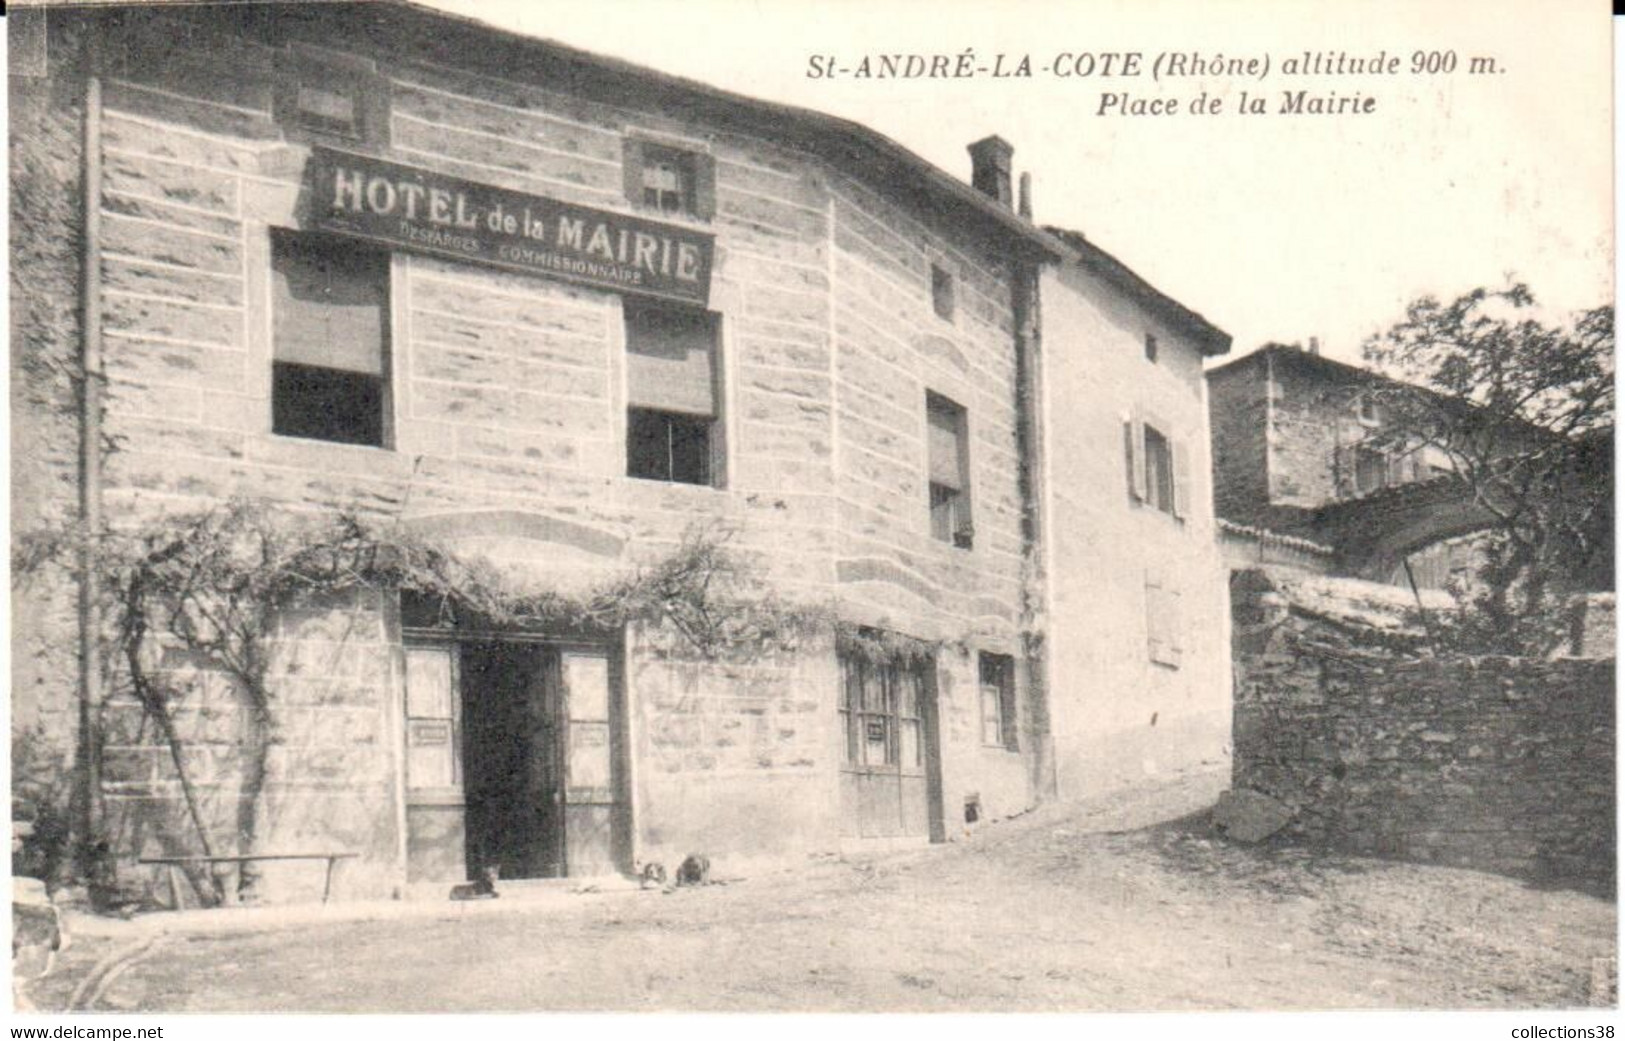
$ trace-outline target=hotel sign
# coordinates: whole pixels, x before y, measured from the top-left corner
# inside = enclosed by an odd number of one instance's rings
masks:
[[[713,254],[713,236],[685,228],[517,192],[372,158],[315,147],[306,173],[315,227],[428,254],[540,274],[603,288],[705,306],[708,301]]]

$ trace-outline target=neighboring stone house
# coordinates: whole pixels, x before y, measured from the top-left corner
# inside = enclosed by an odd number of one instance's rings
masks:
[[[973,146],[973,188],[858,124],[724,92],[401,2],[51,9],[17,27],[33,48],[11,70],[14,531],[69,526],[93,511],[117,528],[242,497],[298,513],[353,510],[500,563],[518,582],[575,587],[660,559],[696,521],[721,525],[786,599],[834,606],[842,627],[917,653],[860,657],[834,636],[743,664],[681,656],[646,629],[516,631],[453,623],[403,596],[362,597],[285,620],[272,675],[283,716],[268,767],[260,850],[354,850],[336,892],[376,898],[460,880],[490,864],[517,878],[622,872],[704,851],[727,870],[863,843],[944,840],[968,823],[1222,755],[1230,704],[1200,363],[1229,339],[1072,234],[1050,235],[1013,207],[1009,146],[993,137]],[[137,855],[192,849],[172,762],[134,699],[80,713],[99,660],[69,583],[19,592],[13,641],[14,733],[36,735],[35,751],[72,760],[84,735],[101,745],[99,791],[114,855],[129,878]],[[232,850],[240,720],[222,683],[203,675],[185,721],[189,766],[220,848]],[[287,899],[316,885],[303,864],[267,868],[265,895]]]
[[[1310,569],[1406,585],[1405,561],[1424,588],[1441,588],[1473,559],[1469,535],[1487,527],[1492,518],[1465,499],[1458,485],[1436,479],[1450,472],[1449,457],[1437,449],[1395,447],[1380,436],[1383,426],[1381,396],[1361,392],[1389,382],[1386,377],[1294,346],[1271,344],[1206,373],[1213,413],[1213,472],[1217,512],[1226,531],[1226,554],[1234,567],[1291,562]],[[1281,537],[1297,540],[1295,560],[1279,553]]]

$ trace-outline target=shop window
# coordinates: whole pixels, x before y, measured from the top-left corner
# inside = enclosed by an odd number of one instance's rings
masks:
[[[278,435],[382,447],[386,444],[386,423],[389,410],[389,253],[339,238],[304,234],[275,229],[272,234],[273,333],[272,430]]]
[[[1167,579],[1148,572],[1145,581],[1145,623],[1149,661],[1171,668],[1179,668],[1182,661],[1182,621],[1180,615],[1180,594]]]
[[[939,266],[931,265],[933,307],[937,316],[945,320],[952,321],[955,313],[955,285],[953,276]]]
[[[623,140],[623,165],[627,199],[639,207],[662,214],[711,219],[715,210],[715,161],[708,155],[633,138]]]
[[[928,446],[930,523],[933,537],[964,549],[972,549],[974,536],[970,506],[966,410],[946,398],[928,391],[926,401]]]
[[[716,322],[713,314],[692,309],[653,305],[628,300],[625,306],[628,390],[627,471],[629,477],[698,485],[721,486],[722,450],[717,391]]]
[[[1124,450],[1129,492],[1132,500],[1178,518],[1184,518],[1188,511],[1188,461],[1182,448],[1158,427],[1137,419],[1124,421]]]
[[[987,746],[1004,748],[1012,751],[1018,749],[1015,699],[1014,662],[1011,656],[981,652],[979,656],[980,696],[982,743]]]
[[[283,52],[278,59],[273,104],[276,121],[295,139],[386,145],[388,141],[389,105],[389,83],[377,75],[371,62],[352,55],[302,48]]]

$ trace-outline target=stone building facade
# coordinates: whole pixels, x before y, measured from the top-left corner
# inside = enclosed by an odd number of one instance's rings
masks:
[[[1441,589],[1454,571],[1471,566],[1471,550],[1451,541],[1485,528],[1490,520],[1449,483],[1433,480],[1449,471],[1449,457],[1430,448],[1403,452],[1385,444],[1379,395],[1361,393],[1386,382],[1385,377],[1294,346],[1273,344],[1207,372],[1213,414],[1213,474],[1217,513],[1228,524],[1305,540],[1323,549],[1308,566],[1383,582],[1405,583],[1402,567],[1407,556],[1424,585]],[[1249,550],[1241,550],[1238,561],[1244,563]]]
[[[39,15],[39,60],[12,69],[14,529],[76,524],[89,501],[115,530],[240,498],[299,515],[351,510],[498,563],[520,582],[572,590],[662,559],[696,525],[720,528],[786,599],[832,605],[843,630],[895,637],[924,650],[918,658],[860,661],[831,636],[733,663],[677,654],[659,631],[502,631],[430,617],[395,595],[354,597],[282,618],[269,678],[279,703],[258,850],[356,852],[336,884],[339,896],[383,896],[460,880],[490,865],[516,878],[623,872],[705,851],[726,871],[858,843],[934,840],[1032,806],[1066,778],[1120,776],[1091,766],[1143,710],[1206,735],[1229,708],[1213,540],[1199,357],[1229,340],[1139,283],[1090,272],[1077,248],[1013,210],[1007,144],[977,144],[973,189],[862,126],[719,91],[402,3],[118,8]],[[192,851],[175,766],[138,701],[102,689],[93,707],[104,824],[122,870],[140,880],[139,855]],[[71,760],[86,733],[81,694],[99,674],[68,584],[17,593],[14,726]],[[191,693],[177,723],[216,849],[234,849],[232,808],[242,784],[240,704],[224,679],[177,653],[158,663]],[[1164,561],[1183,560],[1188,641],[1160,630],[1162,662],[1113,663],[1086,648],[1123,639],[1090,620],[1147,616],[1145,565],[1072,552],[1124,538]],[[1144,459],[1122,450],[1120,411],[1135,401],[1159,413],[1180,453],[1180,507],[1149,505]],[[1050,495],[1098,470],[1125,493],[1104,513]],[[265,868],[266,895],[290,899],[316,884],[299,862]],[[1110,593],[1086,598],[1058,575],[1079,567],[1113,573]],[[1120,720],[1073,699],[1132,697],[1149,675],[1157,687]],[[1160,751],[1167,768],[1210,752],[1205,735]],[[1136,369],[1141,333],[1165,345],[1161,368]],[[1042,384],[1041,343],[1063,340],[1054,385]],[[1046,422],[1040,411],[1099,414],[1087,429]],[[1091,459],[1089,474],[1046,466],[1061,454]],[[96,451],[79,453],[91,413]]]

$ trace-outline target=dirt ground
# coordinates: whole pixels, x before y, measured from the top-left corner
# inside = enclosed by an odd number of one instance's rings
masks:
[[[207,1011],[771,1010],[1018,1011],[1578,1007],[1593,1002],[1597,961],[1615,954],[1615,907],[1611,900],[1477,872],[1225,843],[1211,832],[1204,812],[1212,777],[1165,785],[1154,795],[1044,810],[993,825],[954,844],[873,856],[813,861],[802,869],[694,889],[589,894],[543,906],[516,900],[476,916],[458,905],[400,920],[320,923],[231,935],[155,933],[138,942],[84,937],[24,996],[42,1010]]]

